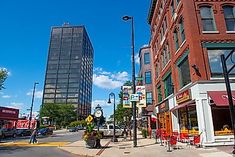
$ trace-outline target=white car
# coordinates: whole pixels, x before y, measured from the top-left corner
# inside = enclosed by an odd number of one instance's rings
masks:
[[[109,136],[113,136],[113,131],[114,127],[113,129],[113,124],[106,124],[106,125],[99,127],[99,131],[101,132],[102,136],[102,137]],[[118,136],[116,137],[121,136],[123,135],[123,131],[119,126],[115,126],[115,136]],[[96,129],[97,131],[97,128]]]

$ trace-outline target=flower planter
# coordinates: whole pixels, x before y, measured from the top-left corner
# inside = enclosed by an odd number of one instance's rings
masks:
[[[96,140],[97,140],[94,136],[90,136],[90,138],[89,136],[86,142],[87,146],[91,148],[95,148],[96,144]]]

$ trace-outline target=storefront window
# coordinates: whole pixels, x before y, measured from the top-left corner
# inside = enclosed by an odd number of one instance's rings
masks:
[[[180,109],[179,110],[179,116],[180,128],[181,132],[188,132],[187,121],[187,115],[186,108],[182,108]]]
[[[192,134],[198,134],[198,124],[197,117],[196,106],[189,106],[188,109],[188,120],[189,126],[188,124],[189,128],[187,129],[189,129],[189,133]]]
[[[179,109],[179,115],[180,129],[182,133],[184,133],[195,134],[195,135],[199,134],[198,129],[198,123],[197,119],[196,106],[190,106],[186,107]]]
[[[232,126],[231,123],[229,107],[221,107],[213,106],[211,107],[212,109],[212,114],[214,130],[215,135],[228,135],[233,134],[232,129],[231,131]]]

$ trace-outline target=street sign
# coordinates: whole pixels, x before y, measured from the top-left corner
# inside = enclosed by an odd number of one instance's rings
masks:
[[[139,95],[137,94],[131,94],[130,102],[131,101],[139,101]]]
[[[91,121],[92,123],[93,118],[90,114],[86,119],[86,121],[90,123]]]
[[[139,81],[143,81],[143,77],[136,77],[136,80]]]
[[[142,107],[146,107],[146,93],[145,86],[136,86],[136,94],[140,95],[139,96],[139,102],[137,103],[137,107],[141,108]]]
[[[123,95],[123,108],[131,108],[132,106],[131,102],[130,101],[130,96],[132,92],[132,87],[130,86],[124,86],[122,87]]]

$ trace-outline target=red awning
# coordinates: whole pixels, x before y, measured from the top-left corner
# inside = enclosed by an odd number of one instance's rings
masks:
[[[226,91],[208,91],[208,94],[209,96],[213,101],[216,106],[227,106],[229,105],[228,96]],[[235,91],[232,91],[233,103],[235,106]]]
[[[191,101],[186,102],[182,104],[176,106],[171,109],[170,111],[173,111],[187,106],[194,106],[195,104],[195,100],[191,100]]]

